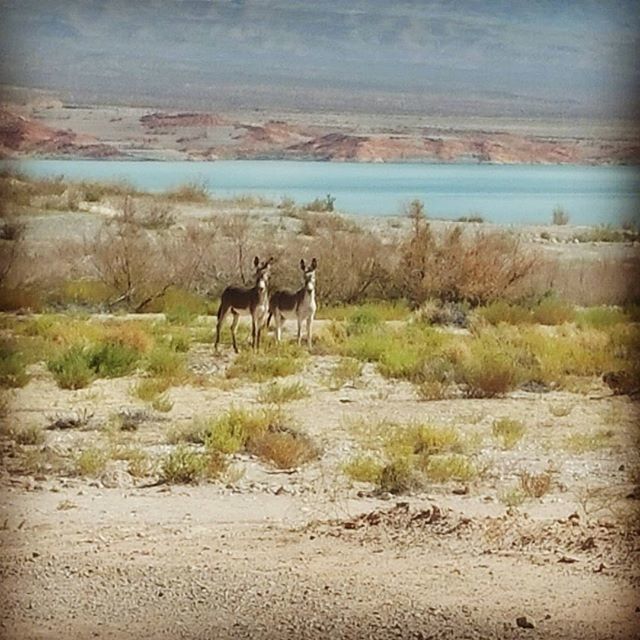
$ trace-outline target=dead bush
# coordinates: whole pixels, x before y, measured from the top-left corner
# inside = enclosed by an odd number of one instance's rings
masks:
[[[87,252],[91,257],[96,277],[114,290],[116,296],[109,306],[120,303],[135,311],[141,311],[151,302],[163,296],[170,287],[180,287],[188,290],[194,287],[211,254],[211,244],[213,240],[213,230],[192,226],[180,233],[165,234],[153,233],[140,227],[133,211],[126,198],[122,215],[105,223],[94,241],[90,243]]]
[[[513,294],[517,286],[532,273],[539,260],[537,253],[524,249],[518,239],[506,233],[480,231],[464,234],[461,226],[455,226],[438,236],[433,232],[421,209],[413,207],[410,212],[413,224],[412,234],[400,246],[401,257],[395,277],[401,294],[417,306],[431,297],[450,302],[466,302],[474,306]]]

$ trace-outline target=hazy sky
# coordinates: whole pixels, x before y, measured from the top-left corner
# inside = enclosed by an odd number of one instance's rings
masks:
[[[519,2],[499,0],[405,1],[181,0],[0,0],[2,31],[0,42],[1,76],[4,83],[65,90],[77,99],[194,104],[233,99],[247,107],[299,101],[304,108],[316,101],[322,107],[335,103],[375,105],[376,101],[410,111],[423,104],[430,108],[467,110],[475,101],[485,110],[540,110],[560,115],[626,113],[636,108],[636,90],[640,83],[638,2],[627,0],[534,0]]]

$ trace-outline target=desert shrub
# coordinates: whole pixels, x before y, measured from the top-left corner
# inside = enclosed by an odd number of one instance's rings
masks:
[[[343,472],[354,481],[359,482],[366,482],[374,484],[378,484],[381,474],[384,465],[379,461],[368,455],[359,455],[346,462],[342,468]]]
[[[250,411],[232,407],[221,416],[208,422],[206,444],[208,448],[225,453],[235,453],[244,449],[252,438],[257,438],[269,430],[278,431],[285,420],[284,415],[280,410],[272,410]]]
[[[251,351],[241,352],[227,369],[226,376],[230,378],[246,378],[252,381],[261,382],[277,377],[282,377],[299,373],[305,361],[305,355],[303,351],[293,345],[283,344],[276,347],[271,353],[263,352],[258,353]]]
[[[552,224],[557,225],[567,225],[569,222],[569,215],[563,207],[557,206],[553,209],[552,216]]]
[[[173,208],[165,203],[152,202],[140,213],[138,219],[139,223],[143,228],[151,230],[164,230],[168,229],[174,225],[176,221],[176,217]]]
[[[403,457],[396,457],[385,464],[381,469],[377,482],[379,491],[394,494],[401,494],[419,486],[419,479],[414,468],[411,463],[410,459]]]
[[[511,295],[532,272],[539,261],[538,254],[521,246],[517,238],[506,233],[479,231],[472,234],[464,234],[462,228],[457,226],[447,231],[440,237],[435,235],[421,212],[414,212],[412,216],[413,226],[412,233],[400,247],[400,258],[395,277],[401,294],[417,307],[432,297],[451,302],[466,302],[473,306],[482,304]]]
[[[318,451],[309,438],[294,431],[266,431],[265,433],[252,437],[247,444],[247,450],[254,455],[280,469],[289,469],[297,467],[318,457]]]
[[[392,452],[405,451],[427,458],[435,454],[458,451],[463,444],[457,431],[450,427],[443,427],[427,424],[415,424],[407,427],[399,427],[391,431],[387,443],[386,448]]]
[[[573,321],[575,317],[575,311],[572,305],[553,297],[547,297],[542,300],[532,310],[532,318],[535,323],[546,325],[557,325]]]
[[[72,305],[91,308],[99,308],[108,304],[113,298],[115,293],[112,287],[98,280],[92,279],[76,279],[65,281],[49,298],[51,304],[55,306],[67,306]]]
[[[122,322],[106,328],[105,333],[104,340],[109,343],[123,347],[141,354],[148,352],[152,347],[154,341],[149,329],[143,324],[138,322]]]
[[[146,355],[145,362],[145,370],[150,374],[158,378],[175,379],[182,377],[186,372],[185,358],[183,354],[175,351],[171,347],[164,345],[157,345]]]
[[[91,365],[91,356],[86,346],[79,344],[69,347],[56,356],[48,360],[47,365],[49,370],[53,375],[59,387],[66,389],[77,389],[85,387],[91,383],[94,378],[95,372]]]
[[[495,420],[492,426],[492,435],[501,442],[503,448],[510,449],[514,447],[521,439],[524,435],[526,431],[524,424],[520,421],[507,418],[500,418],[502,419]]]
[[[428,478],[435,482],[446,482],[451,480],[455,480],[463,482],[473,479],[478,473],[476,466],[468,457],[462,454],[448,453],[450,454],[436,454],[429,457],[425,468],[425,472]]]
[[[436,299],[425,301],[416,312],[414,317],[419,322],[423,322],[429,325],[466,327],[468,323],[468,306],[463,303],[449,302]]]
[[[491,324],[496,325],[503,323],[514,325],[527,324],[532,321],[532,316],[531,309],[521,305],[503,300],[496,300],[477,310],[478,315]]]
[[[303,205],[303,208],[308,211],[321,212],[334,212],[335,197],[333,197],[328,193],[324,199],[317,198],[307,204]]]
[[[496,339],[492,336],[482,336],[471,342],[469,355],[460,362],[456,369],[456,381],[466,385],[466,394],[471,397],[493,397],[502,395],[516,388],[520,380],[521,371],[511,352]]]
[[[586,433],[578,433],[569,435],[566,439],[565,444],[566,448],[571,451],[577,453],[582,453],[612,446],[612,440],[615,433],[609,429],[603,429],[594,432]]]
[[[155,397],[151,402],[151,407],[156,411],[163,413],[167,413],[171,411],[174,405],[174,404],[166,394]]]
[[[105,342],[91,347],[87,349],[86,354],[89,366],[95,373],[99,377],[113,378],[125,376],[134,371],[138,362],[140,356],[136,350],[121,344],[109,342]]]
[[[630,321],[630,315],[623,310],[617,307],[604,307],[592,307],[580,310],[576,312],[576,325],[580,328],[589,328],[601,329]]]
[[[161,395],[170,387],[171,381],[166,378],[144,378],[136,383],[131,390],[132,395],[146,402],[151,402]]]
[[[18,241],[23,238],[26,227],[25,222],[14,216],[8,216],[0,219],[0,240],[5,241]]]
[[[404,300],[370,300],[357,304],[341,304],[330,306],[324,306],[320,307],[316,315],[317,319],[325,319],[339,321],[349,321],[356,313],[365,312],[376,318],[379,322],[394,321],[399,321],[408,319],[410,315],[410,309]]]
[[[281,404],[305,398],[309,396],[309,390],[302,382],[283,383],[273,382],[260,390],[258,397],[258,401],[262,403],[273,404]]]
[[[392,259],[392,253],[375,234],[363,231],[356,232],[336,231],[329,233],[320,233],[310,244],[309,250],[318,260],[318,279],[316,285],[316,293],[320,306],[341,304],[349,305],[369,299],[388,298],[390,283],[390,263]]]
[[[580,242],[604,242],[611,243],[632,241],[637,240],[639,234],[635,231],[616,228],[610,225],[602,225],[592,228],[584,233],[578,234],[574,237]]]
[[[95,447],[91,447],[80,452],[75,459],[75,474],[82,476],[97,476],[104,470],[107,464],[109,457],[106,451]]]
[[[17,388],[25,386],[30,378],[26,370],[26,361],[24,356],[21,352],[17,350],[16,345],[5,341],[0,341],[0,387],[6,387]]]
[[[197,417],[186,423],[175,425],[167,432],[167,442],[171,444],[187,443],[196,444],[205,444],[212,428],[212,421],[199,417]]]
[[[510,507],[518,507],[523,504],[527,497],[522,490],[517,487],[512,487],[502,491],[499,495],[499,499],[505,506]]]
[[[526,471],[522,471],[519,475],[520,488],[523,493],[527,496],[535,498],[540,498],[547,494],[551,488],[552,484],[552,476],[551,472],[547,471],[537,474]]]
[[[179,445],[175,450],[164,457],[160,464],[160,479],[164,482],[170,484],[190,484],[221,475],[227,467],[227,463],[224,457],[216,452],[201,452],[195,451],[185,445]]]
[[[154,234],[142,228],[138,222],[131,202],[128,198],[124,203],[123,214],[115,219],[105,222],[96,237],[87,248],[97,278],[115,292],[116,297],[112,304],[120,303],[135,311],[141,311],[155,301],[163,297],[171,287],[189,289],[202,271],[206,269],[206,259],[211,254],[212,231],[200,226],[192,226],[183,231],[164,235]]]
[[[360,376],[362,372],[362,363],[353,358],[341,358],[339,362],[334,367],[326,382],[328,387],[333,390],[341,389],[347,383],[353,384]]]
[[[348,322],[346,327],[347,335],[361,335],[359,334],[370,332],[381,324],[382,320],[375,310],[370,307],[360,307],[357,311],[353,312],[348,319]]]
[[[173,202],[205,204],[210,201],[210,195],[205,185],[201,183],[189,182],[167,191],[163,194],[168,200]]]
[[[7,432],[8,437],[14,440],[16,444],[25,445],[39,445],[45,443],[45,434],[42,428],[35,424],[29,424],[27,425],[14,425],[10,426]]]

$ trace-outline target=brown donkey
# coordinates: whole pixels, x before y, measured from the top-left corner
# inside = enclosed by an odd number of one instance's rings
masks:
[[[301,345],[301,329],[303,321],[306,321],[307,337],[308,348],[311,349],[312,343],[312,324],[317,307],[315,297],[315,281],[317,262],[314,257],[310,266],[306,267],[304,260],[300,260],[300,267],[303,273],[304,281],[303,287],[294,293],[280,290],[273,293],[270,298],[269,307],[268,326],[272,316],[275,317],[276,340],[280,342],[282,327],[287,316],[295,316],[297,320],[297,342]]]
[[[252,319],[252,348],[258,351],[261,331],[264,325],[268,309],[268,299],[267,286],[273,257],[261,264],[257,255],[254,260],[254,266],[256,270],[256,283],[253,288],[227,287],[223,292],[217,317],[215,348],[217,352],[222,324],[229,311],[233,314],[231,329],[233,348],[238,353],[236,338],[236,328],[240,315],[250,314]]]

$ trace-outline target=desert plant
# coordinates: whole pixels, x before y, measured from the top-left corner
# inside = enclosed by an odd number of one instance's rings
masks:
[[[504,449],[511,449],[521,440],[527,430],[521,421],[507,418],[501,418],[493,422],[492,429],[492,433],[494,437],[500,441]]]
[[[58,355],[48,360],[47,366],[53,375],[59,387],[66,389],[77,389],[85,387],[93,381],[95,372],[91,365],[91,356],[87,348],[79,343],[68,348]]]
[[[435,482],[446,482],[452,480],[463,481],[468,481],[474,478],[478,472],[476,467],[472,461],[466,456],[462,454],[450,453],[448,454],[438,454],[430,456],[426,464],[425,472],[428,478]]]
[[[36,445],[43,444],[45,440],[45,435],[43,429],[39,426],[35,424],[29,424],[27,425],[13,425],[8,430],[7,435],[17,443],[21,445]]]
[[[544,496],[550,491],[552,484],[552,474],[549,470],[541,473],[532,473],[527,471],[523,471],[519,474],[520,490],[527,496],[535,498],[539,498]]]
[[[139,358],[139,354],[136,350],[118,343],[107,342],[90,347],[86,352],[89,366],[95,373],[99,377],[104,377],[108,378],[121,377],[130,373],[135,369]]]
[[[177,379],[184,375],[185,371],[185,359],[183,354],[175,351],[169,347],[164,345],[156,345],[147,355],[145,361],[145,367],[146,371],[157,378],[172,379]]]
[[[289,469],[297,467],[318,457],[318,451],[309,438],[295,431],[289,430],[285,431],[267,431],[263,434],[252,437],[247,444],[247,450],[251,453],[280,469]]]
[[[170,386],[172,380],[165,378],[145,378],[136,383],[131,390],[131,394],[135,397],[147,402],[152,402],[164,393]]]
[[[375,484],[379,482],[382,469],[384,465],[379,461],[368,455],[359,455],[346,462],[342,468],[344,473],[353,480],[357,482],[366,482]]]
[[[204,453],[193,450],[185,445],[179,445],[175,450],[163,458],[160,463],[160,480],[169,484],[185,484],[196,483],[205,479],[221,475],[227,467],[227,463],[224,457],[215,452]]]
[[[261,389],[258,396],[258,402],[269,404],[281,404],[305,398],[309,396],[309,390],[302,382],[283,383],[273,382]]]
[[[567,225],[569,222],[569,214],[564,208],[560,206],[556,206],[553,210],[552,215],[552,224],[557,225]]]
[[[26,370],[26,361],[24,355],[18,350],[15,345],[5,341],[0,341],[0,387],[6,387],[17,388],[25,386],[30,378]]]
[[[335,390],[342,388],[345,384],[349,383],[354,384],[355,382],[360,376],[362,372],[362,363],[353,358],[345,358],[347,357],[339,359],[341,360],[336,364],[327,380],[327,385],[330,389]]]
[[[92,447],[79,452],[75,459],[75,471],[77,475],[86,476],[96,476],[102,472],[105,468],[109,459],[106,451],[95,447]]]
[[[282,377],[292,375],[299,372],[304,362],[304,355],[302,351],[284,343],[272,352],[241,352],[227,369],[226,376],[230,378],[241,377],[257,382],[263,382],[276,377]]]

